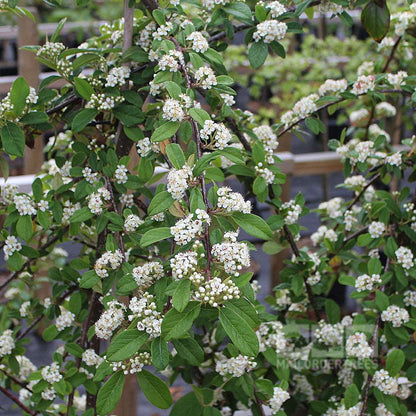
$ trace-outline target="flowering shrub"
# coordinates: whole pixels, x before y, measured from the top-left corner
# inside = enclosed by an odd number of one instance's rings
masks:
[[[406,415],[414,407],[416,304],[415,266],[416,198],[405,185],[389,192],[380,187],[396,178],[414,181],[414,138],[403,140],[404,147],[393,149],[385,120],[396,115],[398,101],[402,112],[410,109],[415,99],[416,78],[400,68],[391,72],[399,42],[413,43],[416,9],[413,4],[389,18],[386,1],[358,1],[365,29],[379,42],[391,31],[390,55],[362,65],[354,79],[326,80],[316,91],[299,99],[273,126],[256,124],[256,116],[235,106],[234,81],[223,64],[227,46],[237,32],[244,31],[251,67],[260,68],[270,53],[285,58],[285,49],[278,41],[302,30],[298,16],[324,12],[349,18],[350,1],[293,1],[250,4],[217,0],[159,2],[147,0],[137,5],[126,0],[124,18],[101,27],[101,34],[72,50],[57,41],[59,30],[41,47],[32,48],[41,62],[58,73],[67,84],[59,90],[48,88],[57,76],[46,77],[36,92],[20,77],[0,105],[0,134],[3,153],[15,158],[21,156],[34,137],[53,128],[56,133],[46,148],[49,157],[44,170],[33,182],[31,195],[22,193],[7,183],[1,188],[1,210],[5,218],[2,232],[3,250],[10,274],[0,285],[8,301],[2,308],[0,344],[1,390],[28,415],[110,415],[118,403],[128,374],[137,374],[138,384],[149,401],[161,408],[171,408],[172,398],[167,385],[180,376],[193,389],[173,404],[171,415],[231,415],[236,409],[249,409],[255,415],[271,414],[352,415]],[[316,134],[326,129],[317,112],[345,108],[351,121],[349,128],[329,144],[343,159],[346,181],[339,185],[351,191],[351,200],[336,198],[318,205],[322,225],[311,237],[314,247],[298,248],[300,218],[309,212],[302,196],[284,203],[279,196],[285,179],[275,152],[283,135],[304,125]],[[248,268],[253,245],[239,238],[239,228],[264,243],[263,250],[273,255],[288,246],[292,253],[267,308],[256,299],[257,287]],[[44,341],[63,340],[51,363],[38,369],[25,355],[28,335],[43,320],[48,326],[43,332]],[[349,297],[357,302],[355,313],[342,315],[339,305],[328,296],[335,282],[349,287]],[[46,272],[52,288],[52,298],[40,299],[33,295],[37,273],[48,257],[55,263]],[[58,243],[75,240],[81,247],[78,257],[66,263]],[[266,220],[253,213],[249,194],[274,210]],[[234,176],[249,190],[245,196],[221,182]],[[15,2],[10,1],[1,7],[12,8]]]

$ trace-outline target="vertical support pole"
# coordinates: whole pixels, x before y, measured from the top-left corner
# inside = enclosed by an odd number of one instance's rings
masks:
[[[126,378],[125,384],[123,390],[122,395],[117,406],[114,411],[113,410],[114,415],[123,416],[137,416],[137,398],[139,393],[138,388],[138,383],[136,374],[129,374]]]
[[[30,51],[27,51],[20,49],[24,46],[38,44],[39,39],[37,26],[38,16],[37,10],[34,8],[29,8],[35,19],[34,21],[27,17],[21,15],[18,19],[18,37],[17,41],[18,51],[18,74],[26,79],[29,85],[37,89],[39,85],[40,63],[38,62],[34,53]],[[24,174],[33,174],[39,172],[43,162],[43,137],[40,136],[35,139],[34,147],[32,150],[26,146],[24,158]]]

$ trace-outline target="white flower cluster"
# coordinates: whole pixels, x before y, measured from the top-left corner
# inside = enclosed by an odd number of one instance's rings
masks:
[[[65,48],[64,44],[59,42],[50,42],[46,41],[44,45],[37,50],[37,56],[43,56],[49,59],[53,60],[57,59],[59,55]]]
[[[98,368],[98,366],[105,360],[92,349],[86,349],[82,354],[82,362],[83,362],[88,366],[90,366]]]
[[[115,179],[118,184],[123,184],[127,182],[128,178],[127,174],[128,172],[128,170],[126,166],[124,165],[118,165],[115,171]]]
[[[293,108],[293,113],[295,120],[298,119],[302,119],[307,117],[311,114],[317,110],[316,100],[320,97],[316,94],[311,94],[307,96],[302,98],[296,102]]]
[[[224,104],[230,106],[230,107],[234,105],[235,104],[235,100],[233,96],[229,94],[223,93],[219,94],[224,101]]]
[[[141,157],[145,157],[148,156],[150,152],[154,152],[157,153],[159,152],[159,148],[157,143],[153,143],[150,138],[146,137],[143,139],[138,141],[136,145],[138,155]]]
[[[162,111],[163,111],[162,116],[165,119],[169,121],[177,121],[181,122],[184,119],[185,115],[180,103],[178,100],[172,98],[168,98],[164,103]]]
[[[81,204],[79,203],[72,204],[70,201],[65,201],[63,209],[63,213],[62,220],[63,224],[69,224],[69,221],[73,214],[80,209],[81,209]]]
[[[0,357],[10,354],[15,347],[15,343],[12,334],[13,334],[12,330],[8,329],[3,332],[0,337]]]
[[[217,259],[217,261],[221,262],[226,273],[238,276],[243,267],[250,267],[250,257],[248,245],[243,242],[237,242],[238,232],[229,232],[224,235],[224,240],[222,243],[213,245],[212,252],[213,257]]]
[[[194,31],[185,39],[192,42],[192,44],[191,48],[196,52],[204,53],[208,50],[209,46],[208,42],[201,32],[195,31]]]
[[[318,328],[314,332],[314,336],[317,341],[328,346],[333,346],[342,345],[343,339],[343,334],[346,326],[350,325],[352,323],[352,319],[348,316],[343,318],[342,322],[335,324],[329,324],[322,320],[320,320],[318,324]]]
[[[119,368],[122,369],[125,375],[130,374],[135,374],[141,372],[145,365],[150,365],[152,362],[150,353],[146,352],[142,352],[131,358],[126,363],[122,362],[112,362],[113,371],[117,371]]]
[[[364,94],[375,89],[375,77],[372,75],[361,75],[363,76],[359,76],[357,80],[353,85],[351,92],[356,95],[359,95]]]
[[[66,328],[71,327],[75,319],[75,315],[64,307],[60,306],[60,315],[57,317],[56,322],[56,328],[60,331],[64,330]]]
[[[229,144],[232,139],[232,135],[226,126],[222,123],[216,123],[211,120],[206,120],[203,127],[200,131],[200,136],[202,140],[210,143],[211,147],[219,149],[223,149]]]
[[[37,367],[32,363],[30,359],[25,356],[18,355],[16,358],[19,364],[19,377],[24,380],[27,380],[30,375],[31,374],[36,371],[37,371]]]
[[[183,61],[183,54],[179,51],[175,50],[171,50],[171,51],[160,58],[158,64],[160,70],[165,71],[176,72],[179,70],[181,62]]]
[[[369,233],[372,238],[378,238],[382,236],[385,232],[386,231],[386,227],[384,223],[374,221],[370,223],[368,229]]]
[[[17,239],[16,237],[11,235],[6,238],[5,243],[3,248],[5,261],[7,261],[10,256],[12,256],[14,252],[18,252],[22,249],[22,245],[21,244]]]
[[[396,75],[391,73],[387,74],[387,80],[389,84],[390,84],[397,90],[401,89],[401,86],[405,84],[404,80],[408,77],[408,76],[407,72],[403,71],[399,71]]]
[[[288,226],[289,225],[296,223],[298,220],[302,211],[302,207],[299,205],[295,203],[296,202],[292,200],[287,202],[286,202],[282,205],[282,209],[287,211],[285,215],[285,222]]]
[[[146,293],[140,299],[133,297],[130,301],[129,308],[132,314],[128,315],[129,322],[130,321],[138,319],[137,328],[140,331],[145,331],[149,334],[150,338],[154,338],[159,337],[161,333],[162,315],[156,310],[156,306],[153,295]]]
[[[257,42],[262,41],[265,43],[270,43],[274,41],[278,41],[284,38],[286,34],[287,30],[287,26],[285,23],[274,20],[266,20],[256,25],[256,30],[253,35],[253,39]]]
[[[197,289],[193,295],[195,299],[204,303],[208,303],[211,307],[218,307],[226,301],[234,298],[237,299],[240,297],[240,292],[237,286],[231,280],[221,281],[221,278],[215,277],[208,281],[207,281]]]
[[[185,191],[189,188],[188,181],[193,180],[192,169],[188,165],[184,165],[181,169],[171,169],[167,177],[167,191],[171,194],[174,199],[179,200],[185,196]]]
[[[394,416],[394,414],[389,411],[383,403],[379,403],[376,408],[375,411],[375,416]]]
[[[95,324],[95,332],[97,337],[102,339],[106,339],[110,338],[113,332],[120,326],[124,319],[125,306],[117,301],[112,301],[107,304],[108,309],[103,312],[99,319]]]
[[[4,205],[6,205],[10,204],[14,202],[14,198],[18,190],[18,189],[17,185],[6,183],[0,186],[0,203]]]
[[[100,215],[103,211],[103,207],[105,203],[105,201],[110,201],[111,197],[110,193],[106,188],[102,187],[98,189],[98,192],[94,193],[91,194],[88,199],[88,207],[92,213],[96,215]]]
[[[274,150],[278,147],[279,143],[277,139],[277,135],[273,132],[272,128],[268,125],[260,125],[262,126],[255,127],[253,130],[254,134],[258,137],[263,144],[265,148],[265,150],[269,153],[273,153]]]
[[[29,196],[24,194],[20,194],[15,196],[13,201],[19,214],[23,216],[24,215],[36,215],[36,209],[33,201]]]
[[[342,209],[341,211],[343,200],[343,199],[339,197],[335,197],[328,201],[323,202],[319,204],[318,209],[320,210],[324,210],[326,215],[331,218],[336,218],[342,215]]]
[[[204,223],[210,223],[210,218],[206,211],[200,209],[196,209],[195,214],[190,214],[186,217],[182,219],[178,220],[174,226],[170,227],[171,234],[173,235],[175,242],[179,245],[184,245],[188,243],[193,239],[203,234],[204,230]]]
[[[41,396],[43,400],[54,400],[56,396],[56,393],[54,388],[53,387],[49,387],[47,388],[41,392]]]
[[[260,352],[264,352],[267,348],[271,348],[276,351],[277,354],[284,352],[287,346],[287,341],[285,335],[283,331],[283,326],[281,322],[277,321],[270,322],[265,322],[261,323],[256,333],[259,341],[259,348]]]
[[[395,252],[396,257],[398,262],[403,268],[407,270],[413,267],[414,265],[414,257],[412,252],[409,248],[402,246],[400,246]]]
[[[209,10],[213,9],[215,6],[216,5],[224,5],[229,2],[227,1],[229,0],[202,0],[202,5]]]
[[[366,178],[361,175],[354,175],[346,178],[345,177],[344,183],[347,187],[355,189],[357,191],[362,190],[360,189],[366,185]]]
[[[52,362],[52,364],[44,367],[41,372],[41,375],[44,380],[51,384],[55,384],[53,383],[58,382],[64,377],[60,374],[60,367],[58,363],[59,362]]]
[[[213,70],[209,67],[201,66],[203,67],[198,68],[195,73],[195,77],[197,84],[203,88],[204,89],[210,89],[214,86],[217,85],[217,79]]]
[[[366,274],[365,274],[358,276],[355,282],[355,286],[358,292],[362,292],[363,291],[368,290],[372,291],[377,285],[378,284],[382,282],[379,274],[373,274],[370,276]]]
[[[120,199],[120,203],[125,204],[126,207],[130,208],[134,206],[134,198],[133,194],[121,194],[119,198]]]
[[[134,268],[132,272],[133,277],[136,282],[138,286],[138,290],[141,292],[145,290],[164,275],[164,270],[162,265],[158,262],[148,262],[139,267]]]
[[[393,117],[396,115],[397,111],[395,107],[391,104],[387,102],[381,102],[376,105],[375,110],[375,115],[378,117],[382,118],[389,117]]]
[[[385,160],[386,163],[391,165],[400,167],[402,164],[402,156],[400,152],[396,152],[386,157]]]
[[[346,79],[336,80],[331,79],[327,79],[319,88],[319,94],[320,96],[331,95],[335,95],[338,93],[343,92],[347,89],[348,83]]]
[[[94,108],[100,111],[110,110],[120,103],[124,101],[124,98],[121,96],[109,96],[102,93],[93,93],[90,97],[89,101],[86,105],[86,108]]]
[[[251,213],[251,201],[245,201],[241,194],[236,192],[232,192],[231,188],[227,187],[220,187],[217,192],[218,198],[218,202],[217,204],[218,208],[221,208],[228,212],[239,211],[245,213]]]
[[[163,37],[168,35],[172,30],[173,29],[173,25],[172,22],[168,22],[164,25],[161,25],[157,30],[153,32],[153,38],[157,40],[162,40]]]
[[[26,98],[26,104],[36,104],[38,99],[38,96],[35,89],[36,88],[30,87],[28,96]]]
[[[273,413],[278,413],[281,408],[284,402],[288,400],[290,396],[288,392],[279,387],[274,387],[273,392],[273,397],[268,401],[269,405],[272,410]]]
[[[266,184],[273,184],[275,179],[275,174],[269,169],[265,167],[263,167],[263,163],[260,162],[259,164],[255,166],[255,171],[258,176],[263,178],[265,180]]]
[[[323,225],[319,227],[317,231],[311,235],[311,239],[313,243],[315,246],[326,239],[332,242],[336,242],[337,240],[337,236],[336,232],[332,229],[327,229],[329,228]]]
[[[397,378],[391,377],[386,370],[379,370],[375,372],[372,380],[372,384],[385,394],[390,395],[396,395],[398,391],[398,382]]]
[[[349,119],[352,126],[359,127],[365,127],[369,121],[370,119],[370,113],[368,109],[364,108],[351,112]]]
[[[322,0],[317,9],[319,13],[337,14],[341,14],[344,10],[343,6],[334,3],[330,0]]]
[[[105,86],[108,87],[119,87],[123,86],[130,75],[130,70],[128,67],[122,66],[120,67],[115,67],[110,70],[109,73],[106,78],[106,82]]]
[[[381,319],[385,322],[391,322],[393,327],[400,327],[405,323],[409,322],[410,316],[409,318],[409,314],[407,310],[396,305],[390,305],[381,314]]]
[[[271,17],[275,19],[279,17],[281,15],[285,13],[286,13],[287,10],[283,4],[282,4],[278,1],[272,1],[272,2],[265,4],[265,7],[270,10]]]
[[[215,371],[219,373],[225,380],[229,377],[239,377],[243,376],[247,372],[252,371],[256,366],[256,362],[251,357],[242,355],[241,354],[236,357],[227,358],[224,354],[220,353],[215,353]]]
[[[372,354],[372,349],[369,345],[366,338],[365,334],[361,332],[357,332],[352,335],[348,337],[346,344],[346,352],[348,357],[354,357],[359,359],[370,358]]]
[[[124,222],[124,228],[126,232],[133,232],[145,222],[138,216],[133,214],[129,214],[131,215],[128,215]]]
[[[26,317],[28,314],[30,306],[31,306],[30,301],[27,301],[22,303],[19,309],[19,312],[22,317]]]
[[[190,277],[196,270],[198,262],[198,254],[194,251],[189,251],[181,253],[177,253],[174,257],[170,259],[170,264],[172,271],[172,276],[174,280],[179,280]]]
[[[325,416],[360,416],[361,414],[362,406],[362,402],[358,402],[357,404],[347,409],[346,410],[345,404],[343,404],[339,405],[336,409],[331,408],[326,412],[322,415]],[[336,402],[336,398],[333,398],[333,401]]]
[[[108,277],[108,272],[107,268],[112,268],[110,269],[115,270],[121,266],[123,260],[123,256],[120,250],[116,250],[115,252],[107,251],[96,261],[94,268],[97,275],[102,278]]]
[[[99,179],[99,175],[97,172],[93,172],[91,168],[90,167],[86,167],[82,170],[82,174],[86,181],[91,184],[95,184]]]
[[[412,291],[408,290],[404,293],[404,302],[406,306],[409,306],[416,307],[416,291]]]

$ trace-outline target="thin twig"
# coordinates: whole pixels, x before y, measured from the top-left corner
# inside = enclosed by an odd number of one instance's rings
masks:
[[[380,177],[380,173],[377,173],[363,188],[355,197],[352,201],[348,206],[346,210],[348,211],[349,210],[357,203],[368,188]]]
[[[17,404],[20,408],[30,415],[33,416],[37,415],[38,413],[31,410],[27,407],[15,396],[3,387],[0,384],[0,391],[4,393],[7,397]]]
[[[402,40],[402,36],[399,36],[394,44],[392,48],[389,56],[381,72],[385,73],[388,69],[390,64],[392,61],[394,57],[394,55],[401,40]]]

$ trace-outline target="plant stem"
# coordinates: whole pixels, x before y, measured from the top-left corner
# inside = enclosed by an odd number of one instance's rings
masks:
[[[0,391],[3,393],[10,399],[18,405],[21,409],[27,413],[32,416],[34,416],[39,413],[37,412],[35,412],[26,407],[19,399],[3,387],[0,384]]]

